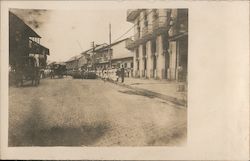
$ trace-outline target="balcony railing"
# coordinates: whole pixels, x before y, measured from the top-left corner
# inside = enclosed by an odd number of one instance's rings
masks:
[[[135,41],[139,39],[140,39],[141,33],[137,32],[136,34],[135,32],[134,39]]]
[[[33,54],[38,54],[49,55],[49,49],[48,49],[44,47],[38,43],[30,39],[29,40],[29,52]]]
[[[143,28],[142,31],[142,37],[144,37],[152,33],[152,25],[150,25],[148,26]]]
[[[131,9],[127,10],[127,21],[129,22],[133,22],[134,21],[136,17],[138,17],[140,13],[140,9]]]
[[[130,38],[125,41],[125,45],[127,49],[132,49],[134,44],[134,40],[131,39],[133,38]]]
[[[159,19],[154,20],[152,26],[153,26],[153,30],[156,30],[160,28],[168,27],[168,24],[166,20],[162,19],[161,19],[157,18]]]

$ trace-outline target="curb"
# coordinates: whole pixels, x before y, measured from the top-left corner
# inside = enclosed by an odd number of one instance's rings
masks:
[[[148,97],[149,96],[156,97],[166,101],[168,101],[178,105],[185,106],[186,108],[187,104],[187,101],[185,100],[180,99],[170,96],[162,94],[155,92],[149,90],[136,87],[133,87],[129,85],[118,82],[116,82],[112,80],[107,80],[108,82],[113,83],[120,86],[130,89],[135,90],[139,93],[146,93]]]

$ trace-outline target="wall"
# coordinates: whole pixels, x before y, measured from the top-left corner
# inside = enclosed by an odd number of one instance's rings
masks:
[[[125,41],[123,41],[119,43],[114,45],[110,48],[112,48],[112,59],[124,58],[129,57],[133,57],[133,52],[132,52],[126,48],[125,43]]]

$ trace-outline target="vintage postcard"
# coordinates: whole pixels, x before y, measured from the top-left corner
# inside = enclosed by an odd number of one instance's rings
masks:
[[[135,2],[121,1],[117,2],[63,1],[1,1],[1,63],[1,89],[1,108],[1,147],[1,158],[24,159],[133,159],[137,160],[198,159],[248,159],[249,119],[247,81],[248,66],[249,38],[243,35],[249,34],[249,24],[246,19],[249,14],[249,2],[227,2],[147,1]],[[238,52],[234,53],[233,45],[241,47]],[[240,44],[234,42],[238,40],[244,41]],[[238,55],[237,59],[233,57],[231,53]],[[239,28],[234,31],[234,25]],[[238,62],[242,64],[229,64]]]

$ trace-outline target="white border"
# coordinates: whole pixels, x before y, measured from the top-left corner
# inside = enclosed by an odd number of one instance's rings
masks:
[[[249,22],[249,3],[246,1],[231,2],[181,1],[137,1],[133,2],[123,1],[116,2],[112,1],[100,2],[102,1],[60,1],[1,1],[1,111],[1,157],[5,159],[106,159],[111,160],[115,159],[124,160],[178,160],[197,159],[201,160],[205,159],[220,160],[248,160],[249,144],[249,73]],[[86,147],[47,147],[7,148],[8,106],[8,85],[7,80],[8,70],[8,7],[15,8],[29,8],[64,9],[68,10],[75,9],[113,9],[136,8],[189,8],[189,60],[188,119],[188,145],[184,147]]]

